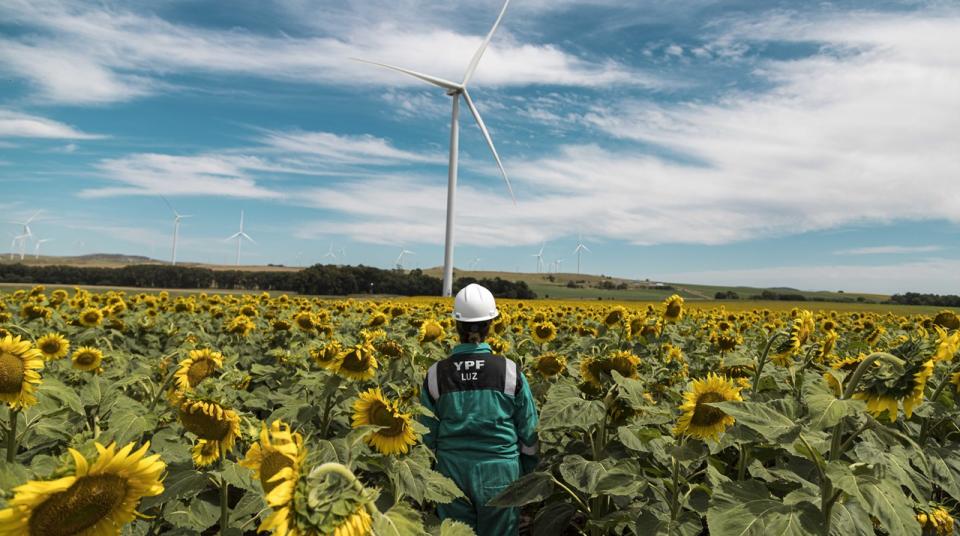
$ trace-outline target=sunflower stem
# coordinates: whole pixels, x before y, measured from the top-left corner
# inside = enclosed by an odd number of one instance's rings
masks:
[[[585,503],[582,500],[579,496],[568,487],[561,482],[555,478],[552,478],[554,484],[561,488],[569,495],[573,498],[582,509],[583,512],[589,516],[592,512],[591,508]]]
[[[18,449],[18,446],[16,436],[18,420],[20,409],[9,408],[9,423],[7,436],[6,463],[13,463]]]
[[[764,349],[759,359],[753,383],[751,397],[755,397],[757,395],[759,388],[759,381],[764,367],[767,361],[768,355],[776,339],[785,334],[782,332],[776,332],[768,339]]]
[[[228,497],[229,485],[225,476],[225,466],[227,451],[222,441],[219,445],[220,455],[219,463],[220,473],[220,505],[221,509],[220,524],[220,535],[225,536],[229,523],[229,510]]]
[[[333,462],[328,462],[321,465],[314,470],[314,474],[318,477],[326,473],[334,473],[348,481],[358,493],[362,493],[364,489],[362,484],[353,472],[345,466],[339,463]]]
[[[737,480],[740,481],[744,480],[745,477],[748,460],[750,456],[750,444],[743,444],[741,447],[738,468],[738,475]]]
[[[842,399],[850,399],[855,392],[857,385],[862,377],[873,363],[880,359],[890,359],[902,362],[899,358],[884,352],[874,352],[866,357],[857,367],[851,376],[850,380],[847,384],[843,393]]]

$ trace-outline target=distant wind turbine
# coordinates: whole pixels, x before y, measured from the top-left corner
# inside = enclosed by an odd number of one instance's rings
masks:
[[[40,213],[42,211],[38,210],[26,220],[21,222],[19,221],[10,222],[21,226],[21,234],[14,239],[14,244],[19,243],[19,248],[20,260],[24,259],[26,252],[27,242],[34,236],[29,225]]]
[[[35,256],[35,260],[39,260],[40,250],[41,244],[48,242],[53,241],[53,239],[47,238],[45,239],[40,239],[35,242],[35,246],[34,250]]]
[[[344,247],[339,248],[339,255],[341,263],[342,264],[346,265],[346,252]]]
[[[555,267],[555,273],[560,273],[561,267],[561,265],[563,261],[562,257],[561,259],[557,259],[554,261]]]
[[[402,270],[403,268],[403,259],[405,255],[415,255],[415,253],[406,249],[402,249],[400,253],[395,262],[396,268]]]
[[[531,255],[537,258],[537,273],[541,273],[543,271],[544,267],[543,252],[545,247],[545,243],[543,243],[538,253]]]
[[[174,208],[164,196],[161,197],[173,213],[175,215],[172,248],[171,264],[176,266],[177,249],[177,243],[180,225],[182,219],[193,217],[190,215],[182,215],[174,209]]]
[[[238,232],[225,239],[225,241],[236,239],[237,243],[236,248],[236,254],[235,265],[239,266],[241,248],[241,244],[244,239],[248,240],[252,243],[256,243],[249,235],[244,232],[244,211],[241,210],[240,219],[240,227]]]
[[[472,261],[470,267],[471,265],[471,270],[475,270],[480,260],[483,260],[479,257],[475,257]]]
[[[467,86],[502,19],[510,1],[506,0],[495,22],[469,63],[462,81],[458,83],[406,69],[380,63],[358,59],[357,60],[403,73],[444,89],[447,95],[452,97],[452,111],[449,158],[443,279],[443,296],[448,297],[452,295],[453,273],[454,226],[455,201],[459,144],[459,112],[460,96],[464,99],[494,157],[512,199],[516,203],[511,185],[488,131],[467,90]]]
[[[335,262],[337,258],[337,257],[333,250],[333,244],[331,243],[327,253],[322,257],[325,258],[330,258]]]
[[[572,252],[577,254],[577,274],[580,274],[581,260],[582,251],[592,252],[584,245],[582,241],[582,235],[578,235],[578,244],[576,249]]]

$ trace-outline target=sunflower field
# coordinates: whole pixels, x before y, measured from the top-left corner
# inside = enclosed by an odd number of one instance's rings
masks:
[[[449,299],[335,300],[292,296],[65,291],[37,287],[0,295],[0,536],[207,535],[470,535],[469,526],[436,519],[434,507],[463,495],[454,482],[435,471],[419,418],[430,413],[418,403],[425,371],[456,344]],[[490,504],[522,508],[524,535],[951,535],[960,509],[960,317],[948,310],[934,315],[836,311],[692,308],[676,295],[659,305],[502,301],[488,343],[518,363],[532,388],[540,411],[540,465],[495,497]]]

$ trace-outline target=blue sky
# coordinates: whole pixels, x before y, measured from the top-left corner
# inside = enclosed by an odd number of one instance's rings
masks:
[[[517,192],[514,206],[469,112],[462,106],[456,266],[533,272],[542,242],[547,262],[563,258],[563,271],[573,271],[578,233],[592,252],[583,256],[584,272],[695,283],[750,284],[833,290],[960,292],[960,7],[949,1],[790,2],[784,1],[514,0],[469,86]],[[357,56],[458,80],[501,6],[498,0],[429,2],[412,0],[132,1],[5,0],[0,6],[0,174],[5,190],[0,207],[13,222],[42,211],[31,226],[45,253],[64,255],[104,251],[169,259],[173,221],[162,194],[183,214],[178,260],[229,264],[235,247],[223,239],[237,231],[241,209],[254,244],[244,244],[242,263],[319,263],[331,245],[348,263],[389,267],[403,247],[415,252],[404,264],[425,267],[442,264],[450,100],[443,92],[404,75],[348,60]],[[19,227],[5,223],[5,251]]]

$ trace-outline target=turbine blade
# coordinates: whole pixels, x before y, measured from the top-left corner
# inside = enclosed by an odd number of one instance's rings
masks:
[[[252,243],[256,243],[255,240],[245,233],[239,233],[242,237],[247,239],[248,240]]]
[[[224,239],[224,241],[230,241],[236,239],[241,236],[241,233],[237,232],[239,233],[234,233],[234,234]]]
[[[180,216],[178,212],[177,212],[169,201],[165,196],[161,195],[160,196],[161,198],[171,211],[178,217]]]
[[[582,248],[588,252],[592,252],[587,246],[583,245],[581,245]]]
[[[510,182],[488,131],[480,115],[466,89],[463,89],[463,95],[465,100],[493,155],[513,201],[516,206],[516,199]]]
[[[471,60],[465,73],[463,81],[461,85],[465,87],[474,73],[478,65],[481,58],[489,44],[503,17],[507,9],[510,0],[506,0],[495,22]]]
[[[24,225],[26,225],[33,221],[39,214],[41,211],[42,210],[37,210],[31,217],[24,222]]]
[[[395,66],[390,65],[357,58],[350,58],[352,60],[377,66],[397,71],[408,75],[437,86],[450,90],[455,90],[460,88],[461,86],[453,82],[440,78]]]

